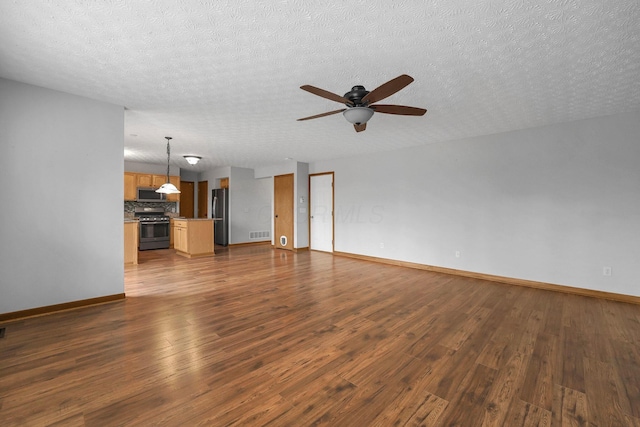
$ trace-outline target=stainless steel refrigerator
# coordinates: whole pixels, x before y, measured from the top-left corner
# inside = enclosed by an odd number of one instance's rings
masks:
[[[229,242],[229,223],[228,219],[229,209],[229,189],[212,189],[212,217],[214,220],[214,243],[220,245],[227,246]]]

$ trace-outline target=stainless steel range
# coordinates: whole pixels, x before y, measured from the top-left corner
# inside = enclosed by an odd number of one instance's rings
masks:
[[[140,232],[139,245],[139,250],[162,249],[168,249],[170,246],[170,217],[165,214],[164,209],[160,208],[136,208],[134,216],[139,219],[139,228]]]

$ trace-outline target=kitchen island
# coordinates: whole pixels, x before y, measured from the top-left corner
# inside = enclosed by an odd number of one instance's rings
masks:
[[[179,218],[172,219],[174,230],[174,248],[177,254],[190,258],[192,257],[209,256],[214,255],[214,228],[212,219]]]
[[[128,219],[124,219],[124,265],[138,264],[138,258],[139,224],[138,220]]]

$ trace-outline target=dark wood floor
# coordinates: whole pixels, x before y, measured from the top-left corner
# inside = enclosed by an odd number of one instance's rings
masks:
[[[223,250],[214,258],[186,259],[165,251],[143,252],[140,265],[125,268],[127,300],[3,324],[6,335],[0,339],[0,426],[62,425],[67,426],[155,425],[338,426],[640,426],[640,306],[378,264],[313,252],[292,253],[261,246]]]

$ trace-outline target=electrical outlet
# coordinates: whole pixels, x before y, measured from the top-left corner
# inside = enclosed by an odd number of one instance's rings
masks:
[[[455,251],[455,256],[456,258],[460,258],[461,254],[460,251]]]
[[[384,249],[384,244],[382,241],[380,244],[380,248],[383,249]]]
[[[610,267],[605,266],[604,268],[603,266],[603,276],[611,276],[612,274],[612,268]]]

